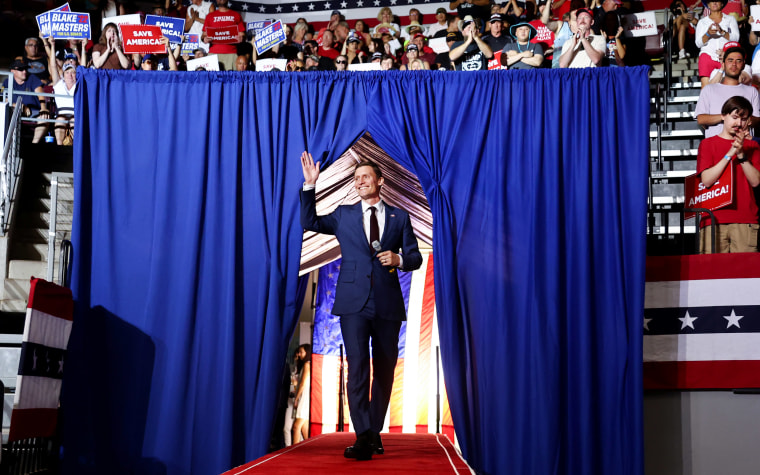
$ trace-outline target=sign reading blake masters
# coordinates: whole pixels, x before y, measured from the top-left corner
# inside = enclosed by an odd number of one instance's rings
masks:
[[[91,33],[89,17],[89,13],[82,13],[60,12],[54,11],[48,13],[50,20],[50,36],[56,39],[90,39]]]
[[[262,29],[256,30],[255,47],[258,55],[263,53],[276,45],[285,41],[286,37],[281,21],[278,21]]]

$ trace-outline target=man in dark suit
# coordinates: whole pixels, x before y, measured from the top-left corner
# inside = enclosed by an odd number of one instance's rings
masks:
[[[385,453],[379,433],[382,428],[390,399],[396,362],[398,355],[398,339],[401,322],[406,319],[405,307],[396,269],[408,271],[421,267],[422,259],[408,214],[381,201],[379,196],[384,180],[380,170],[375,163],[361,162],[355,167],[354,186],[362,202],[352,205],[342,205],[328,215],[316,216],[315,186],[319,173],[319,161],[315,164],[310,153],[302,152],[301,161],[305,181],[301,194],[301,224],[306,230],[335,235],[340,243],[342,258],[332,313],[341,317],[341,328],[348,361],[348,398],[352,422],[357,435],[356,443],[345,450],[344,457],[367,461],[375,454]],[[371,336],[372,340],[373,375],[372,396],[370,401],[370,363],[369,340]]]

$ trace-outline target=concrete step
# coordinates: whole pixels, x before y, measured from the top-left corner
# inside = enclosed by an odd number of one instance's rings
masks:
[[[692,175],[696,173],[696,168],[692,169],[686,170],[678,170],[656,171],[651,171],[652,178],[657,179],[667,179],[684,178],[688,176]]]
[[[0,301],[0,311],[11,312],[25,312],[26,310],[28,299],[5,299]]]
[[[679,111],[677,112],[669,111],[664,119],[669,120],[685,119],[694,120],[694,116],[692,112]],[[650,120],[656,119],[656,115],[650,112]]]
[[[699,95],[684,95],[680,96],[676,96],[668,98],[668,104],[675,104],[692,103],[696,104],[697,100],[699,99]],[[650,98],[650,103],[655,105],[655,98]]]
[[[666,150],[662,150],[662,157],[696,157],[698,149],[694,148],[692,149],[688,149]],[[657,157],[657,151],[650,151],[650,157]]]
[[[17,279],[28,280],[34,277],[44,278],[47,273],[47,263],[43,261],[21,260],[14,259],[9,262],[8,279]]]
[[[5,279],[3,291],[3,299],[10,300],[27,300],[29,295],[31,282],[30,279]]]
[[[692,138],[701,140],[705,136],[700,129],[694,128],[695,129],[678,130],[662,131],[661,135],[660,135],[662,139],[681,139],[685,138],[692,139]],[[658,135],[656,130],[650,130],[650,138],[657,138]]]
[[[14,241],[11,257],[14,259],[47,261],[48,247],[48,243],[31,243]]]

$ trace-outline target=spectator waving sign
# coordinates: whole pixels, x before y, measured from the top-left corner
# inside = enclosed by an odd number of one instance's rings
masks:
[[[278,44],[286,41],[286,37],[284,29],[280,20],[279,20],[256,32],[255,45],[256,50],[259,55],[263,53]]]
[[[152,25],[160,27],[163,35],[167,37],[172,44],[179,44],[182,42],[182,38],[184,31],[185,20],[180,18],[176,18],[153,15],[147,15],[145,19],[145,25]]]
[[[166,47],[162,41],[162,33],[160,27],[149,25],[119,25],[123,41],[123,49],[125,54],[131,54],[135,53],[144,54],[150,54],[148,53],[159,54],[166,53]]]

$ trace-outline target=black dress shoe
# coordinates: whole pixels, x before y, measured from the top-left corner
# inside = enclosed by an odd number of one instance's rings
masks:
[[[346,448],[344,451],[344,458],[351,458],[362,461],[363,460],[371,460],[373,452],[373,447],[370,443],[370,435],[365,432],[357,437],[355,444]]]
[[[374,454],[380,455],[384,455],[384,449],[381,438],[379,433],[373,433],[371,437],[370,443],[372,447]]]

